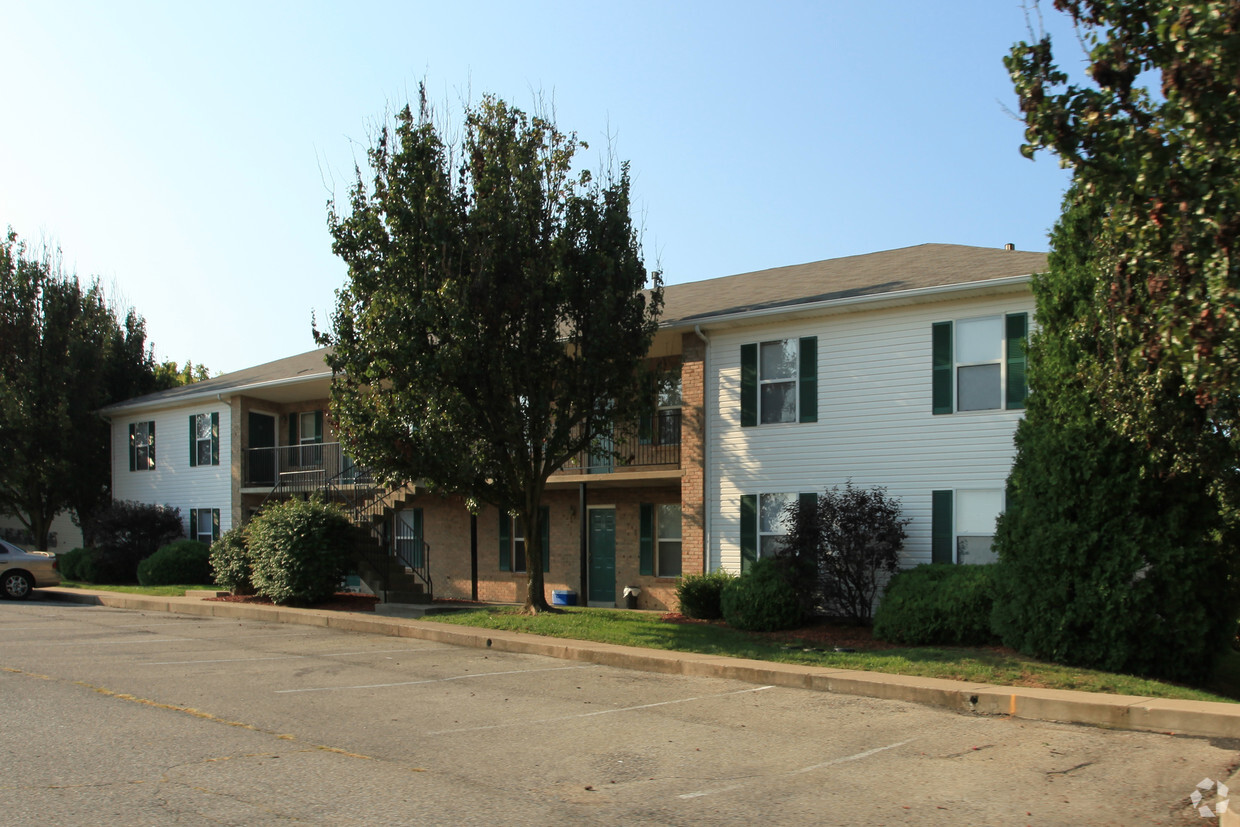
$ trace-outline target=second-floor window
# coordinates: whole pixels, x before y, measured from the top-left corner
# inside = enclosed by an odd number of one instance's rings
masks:
[[[144,421],[129,424],[129,463],[131,471],[140,471],[151,470],[155,468],[155,421]]]
[[[205,414],[194,414],[189,416],[190,438],[190,467],[202,466],[219,465],[219,412],[213,412]]]
[[[1008,314],[935,323],[932,327],[933,372],[932,377],[933,414],[949,414],[959,412],[1024,409],[1027,394],[1026,379],[1026,343],[1028,328],[1028,313]]]
[[[745,427],[763,424],[817,422],[817,336],[741,345],[741,425]]]

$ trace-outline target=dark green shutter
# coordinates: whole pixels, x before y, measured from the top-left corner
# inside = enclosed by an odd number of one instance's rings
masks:
[[[195,508],[190,508],[190,518],[189,522],[190,526],[189,535],[190,533],[190,539],[197,540],[197,524],[198,510]]]
[[[219,421],[219,413],[214,411],[211,415],[211,465],[219,465],[220,461],[220,455],[219,438],[220,434]]]
[[[148,465],[146,470],[154,469],[156,466],[155,441],[155,421],[148,421]]]
[[[136,470],[136,423],[130,423],[128,427],[129,433],[129,467],[131,472]]]
[[[220,535],[220,509],[212,509],[212,537],[213,541],[219,539]]]
[[[741,345],[741,374],[740,383],[741,405],[741,427],[757,426],[758,395],[758,344]]]
[[[324,430],[323,427],[324,418],[322,410],[316,410],[314,413],[314,426],[315,430],[314,437],[314,443],[323,443]]]
[[[1006,358],[1007,366],[1006,389],[1006,409],[1024,409],[1027,395],[1027,361],[1026,350],[1028,322],[1026,312],[1006,315]]]
[[[549,527],[550,521],[549,506],[540,506],[540,520],[542,525],[540,534],[542,542],[543,572],[547,574],[550,570],[550,536]]]
[[[818,422],[817,389],[817,336],[802,337],[799,341],[799,357],[800,361],[799,380],[799,421],[803,423]]]
[[[952,548],[953,534],[953,490],[937,490],[932,492],[932,563],[952,563],[954,557]]]
[[[654,505],[647,503],[641,503],[639,507],[640,517],[639,544],[639,574],[644,575],[654,575]]]
[[[814,509],[816,506],[817,498],[817,494],[813,492],[804,492],[799,494],[799,500],[800,506],[804,509]]]
[[[511,526],[512,518],[501,509],[499,513],[499,571],[512,571],[511,555],[512,547]]]
[[[752,495],[741,495],[740,532],[741,568],[742,574],[757,560],[758,496]]]
[[[196,467],[197,463],[197,454],[196,445],[197,441],[196,420],[196,415],[189,415],[189,461],[190,467]]]
[[[950,414],[954,412],[953,370],[954,366],[952,334],[952,321],[932,324],[932,361],[933,365],[932,382],[932,400],[933,414]]]
[[[298,413],[290,413],[288,416],[288,445],[292,446],[299,444],[298,427]]]

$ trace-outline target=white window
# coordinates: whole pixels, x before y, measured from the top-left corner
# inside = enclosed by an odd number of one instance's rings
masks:
[[[957,411],[967,411],[1000,409],[1003,405],[1002,375],[1003,371],[1004,322],[1001,316],[963,320],[957,323],[955,355],[957,383]]]
[[[210,545],[214,539],[218,539],[220,531],[220,510],[213,508],[192,508],[190,512],[190,538],[206,544]]]
[[[513,516],[512,521],[512,572],[525,572],[527,568],[525,548],[525,532],[523,520],[519,517]],[[545,548],[543,554],[550,553]]]
[[[679,577],[682,572],[681,554],[682,546],[681,523],[681,506],[677,504],[661,504],[656,506],[655,520],[656,524],[656,575],[660,577]]]
[[[129,454],[131,471],[140,471],[151,470],[155,468],[155,421],[144,421],[129,424],[130,447]]]
[[[213,414],[198,414],[193,417],[194,444],[193,449],[194,465],[203,466],[218,464],[218,424],[213,424]],[[218,414],[214,419],[214,423],[218,423]]]
[[[785,509],[797,500],[796,493],[775,493],[773,494],[760,494],[758,500],[759,509],[758,520],[758,557],[763,558],[775,555],[783,546],[789,530],[786,519]]]
[[[682,391],[681,378],[678,374],[665,377],[660,381],[656,396],[657,412],[657,434],[658,444],[671,445],[680,443],[680,411],[682,404]]]
[[[789,422],[797,422],[797,384],[799,368],[799,352],[797,338],[761,343],[759,347],[759,373],[758,377],[760,420],[762,424]]]
[[[322,421],[317,419],[317,411],[299,413],[299,444],[304,445],[308,445],[318,443],[322,441],[322,435],[316,426],[318,421]]]
[[[957,490],[955,496],[955,536],[956,562],[963,564],[990,563],[998,561],[993,549],[996,521],[1004,507],[1004,493],[1002,489],[984,489],[980,490]]]

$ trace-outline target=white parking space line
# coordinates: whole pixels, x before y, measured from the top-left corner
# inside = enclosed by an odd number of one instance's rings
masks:
[[[438,683],[486,677],[556,671],[597,668],[593,665],[558,667],[549,668],[490,672],[454,676],[443,678],[413,681],[364,685],[358,685],[334,687],[322,687],[276,690],[277,694],[355,690],[396,687]]]
[[[709,695],[658,702],[626,707],[538,719],[527,720],[490,725],[433,731],[427,731],[425,735],[437,735],[489,730],[519,726],[523,726],[627,712],[658,707],[757,692],[775,688],[772,686],[764,686]]]
[[[172,638],[152,637],[150,638],[129,638],[117,640],[59,641],[52,642],[44,641],[33,641],[29,642],[42,646],[76,646],[99,645],[139,644],[156,643],[187,642],[197,641],[197,638]]]
[[[768,776],[766,780],[772,778],[793,776],[818,770],[844,763],[863,759],[888,750],[894,749],[912,742],[915,738],[884,746],[875,748],[859,753],[830,760],[807,767],[782,773],[774,776]],[[754,782],[740,784],[735,784],[725,787],[678,795],[679,799],[686,800],[733,791],[749,785]]]
[[[285,655],[265,657],[205,659],[177,661],[149,662],[138,664],[144,666],[169,665],[184,665],[275,660],[290,659],[328,658],[359,655],[393,653],[416,654],[447,651],[448,647],[438,647],[424,650],[407,648],[397,649],[373,650],[363,650],[348,652],[335,652],[317,653],[306,655]]]
[[[267,661],[289,659],[305,659],[307,656],[295,655],[249,658],[211,659],[199,660],[152,662],[134,664],[140,666],[185,665],[219,663],[245,662],[252,661]]]

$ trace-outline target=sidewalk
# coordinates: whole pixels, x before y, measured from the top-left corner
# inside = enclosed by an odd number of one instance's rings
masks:
[[[1164,699],[1062,690],[999,686],[950,680],[798,665],[571,640],[437,623],[399,616],[300,609],[269,605],[205,601],[201,596],[157,597],[77,589],[47,588],[38,593],[55,600],[116,608],[320,626],[346,631],[429,640],[454,645],[538,655],[660,673],[722,678],[754,683],[928,704],[959,711],[1194,736],[1240,739],[1240,704]]]

